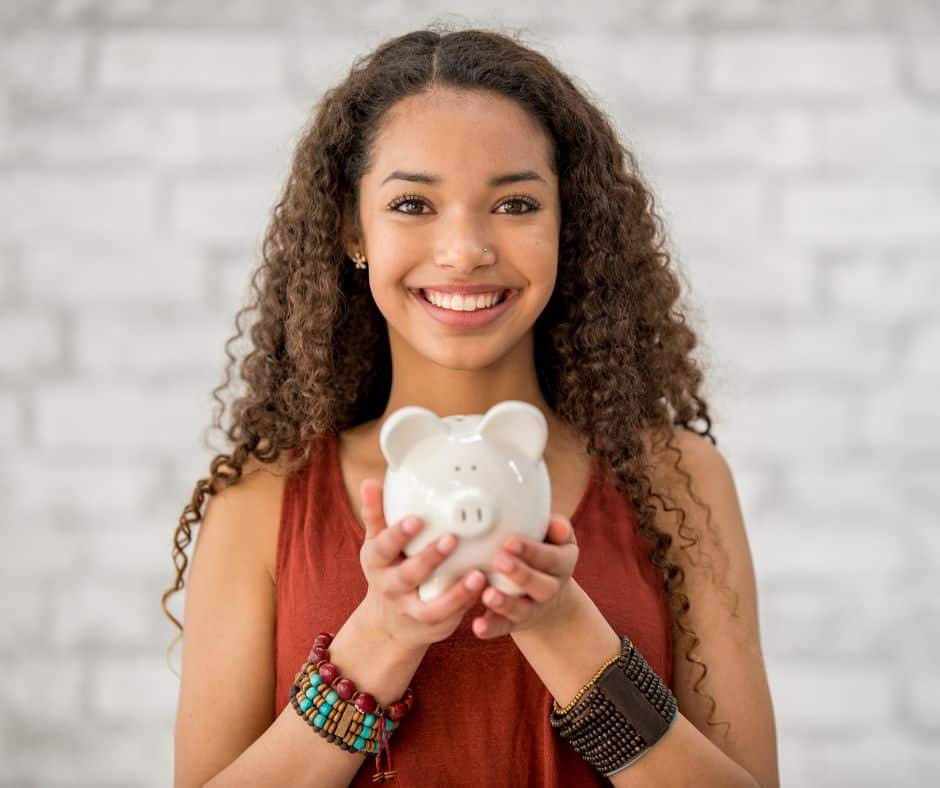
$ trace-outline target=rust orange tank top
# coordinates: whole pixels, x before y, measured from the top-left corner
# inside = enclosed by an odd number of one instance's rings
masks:
[[[400,788],[438,786],[478,788],[609,786],[611,781],[594,771],[548,723],[553,698],[508,636],[484,641],[472,634],[471,623],[486,608],[479,601],[448,639],[431,645],[411,682],[417,702],[389,744]],[[358,558],[365,537],[344,487],[337,434],[331,431],[318,438],[309,464],[286,480],[278,534],[276,580],[276,678],[275,717],[289,704],[288,693],[318,631],[336,632],[365,596],[367,585]],[[590,479],[571,518],[581,551],[573,574],[617,633],[626,633],[666,684],[672,689],[672,642],[667,600],[660,572],[649,562],[650,543],[637,532],[635,509],[602,473],[600,458],[593,458]],[[368,756],[350,786],[373,786],[374,756]]]

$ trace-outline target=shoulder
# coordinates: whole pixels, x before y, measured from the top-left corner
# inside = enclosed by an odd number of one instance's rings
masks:
[[[271,462],[263,462],[251,456],[243,465],[241,476],[237,482],[228,484],[211,498],[207,506],[206,519],[209,505],[216,511],[216,516],[225,520],[226,526],[241,531],[237,535],[240,543],[260,558],[273,586],[275,578],[277,541],[280,523],[283,496],[287,479],[287,454]]]
[[[688,595],[689,605],[685,621],[700,639],[693,648],[697,659],[687,658],[687,648],[674,649],[673,672],[674,693],[682,713],[708,738],[758,779],[760,785],[778,786],[775,722],[760,637],[757,584],[747,531],[731,467],[717,446],[701,435],[680,427],[668,434],[670,447],[665,447],[666,432],[656,436],[658,450],[651,474],[654,491],[663,493],[668,505],[657,504],[657,527],[674,537],[667,557],[682,568],[685,580],[678,590]],[[695,687],[707,675],[703,689],[717,701],[714,719],[710,703]],[[726,726],[715,726],[713,719],[731,722],[724,738],[719,734]],[[647,435],[648,446],[652,445],[652,435]]]

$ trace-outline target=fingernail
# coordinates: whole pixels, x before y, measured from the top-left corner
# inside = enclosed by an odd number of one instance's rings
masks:
[[[475,591],[478,590],[483,586],[484,579],[481,573],[475,571],[467,577],[464,582],[467,589]]]
[[[506,550],[517,555],[521,553],[522,549],[522,545],[520,541],[514,539],[507,542],[505,546]]]
[[[420,527],[420,523],[417,518],[409,517],[404,521],[402,526],[406,533],[412,534],[416,532]]]
[[[495,568],[505,571],[511,570],[515,563],[507,556],[503,554],[499,554],[494,561]]]
[[[437,548],[443,552],[448,550],[455,545],[456,539],[453,534],[448,533],[441,537],[437,542]]]

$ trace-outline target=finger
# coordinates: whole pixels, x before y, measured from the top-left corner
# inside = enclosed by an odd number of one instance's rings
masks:
[[[535,600],[539,602],[544,602],[551,598],[560,588],[560,581],[559,576],[540,571],[527,563],[506,553],[500,552],[493,560],[493,567],[499,572],[504,575]],[[549,548],[556,551],[568,550],[568,546],[558,546]]]
[[[490,639],[503,636],[513,631],[513,623],[504,617],[491,610],[487,609],[482,616],[476,617],[472,623],[472,629],[475,635],[482,639]]]
[[[519,536],[510,537],[504,544],[504,550],[517,559],[540,571],[550,574],[557,575],[573,572],[579,553],[579,549],[576,543],[561,536],[567,527],[555,526],[549,530],[549,537],[561,540],[557,542],[539,542]]]
[[[383,584],[385,592],[392,593],[404,593],[415,589],[429,577],[433,572],[454,550],[459,541],[454,534],[446,533],[430,544],[426,545],[420,552],[407,558],[388,572],[388,577]]]
[[[427,625],[435,625],[458,614],[463,614],[476,602],[486,583],[486,576],[478,569],[474,569],[452,584],[450,588],[437,598],[426,602],[422,601],[416,591],[405,598],[405,611],[416,620]]]
[[[485,589],[481,599],[488,609],[513,623],[521,623],[527,621],[532,616],[535,603],[533,599],[526,596],[516,596],[505,594],[493,587]]]
[[[547,534],[547,538],[555,544],[577,543],[573,527],[568,519],[561,515],[555,515],[552,519]]]
[[[378,535],[387,525],[384,515],[383,497],[382,492],[383,488],[380,483],[372,479],[365,479],[360,483],[361,513],[366,532],[366,538],[370,539]]]
[[[423,525],[420,518],[407,517],[392,526],[387,527],[377,535],[364,543],[362,549],[364,567],[376,568],[380,569],[392,566],[398,563],[407,545],[421,529]],[[416,530],[409,532],[413,522]]]

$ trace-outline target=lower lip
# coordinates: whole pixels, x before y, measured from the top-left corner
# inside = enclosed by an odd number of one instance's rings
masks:
[[[486,309],[479,309],[468,312],[460,312],[436,306],[424,298],[419,292],[409,291],[434,319],[446,325],[461,327],[477,327],[484,326],[496,320],[512,305],[518,295],[519,291],[511,289],[505,299],[494,306]]]

